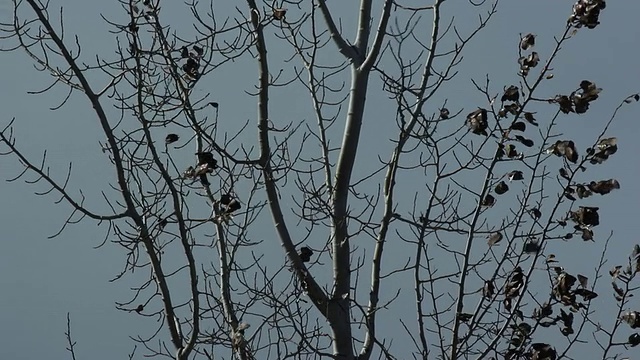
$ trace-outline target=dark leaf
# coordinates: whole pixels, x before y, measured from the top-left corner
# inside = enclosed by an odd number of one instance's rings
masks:
[[[509,189],[508,185],[503,181],[502,181],[496,185],[494,190],[496,194],[501,195],[507,192]]]
[[[542,215],[541,211],[540,210],[536,208],[532,208],[530,211],[530,213],[536,220],[540,218]]]
[[[530,33],[522,37],[520,44],[521,49],[523,50],[527,50],[535,45],[535,35]]]
[[[512,85],[505,89],[503,94],[501,98],[502,103],[503,102],[507,101],[516,102],[519,100],[519,91],[518,87]]]
[[[581,238],[585,241],[588,241],[593,240],[593,236],[594,234],[592,230],[587,228],[583,228],[585,229],[582,229],[582,234]]]
[[[598,212],[599,208],[597,207],[586,207],[580,206],[578,210],[570,213],[572,220],[576,223],[581,226],[595,226],[599,225],[599,216]]]
[[[620,189],[620,185],[618,181],[614,179],[605,180],[596,182],[592,181],[588,186],[591,191],[598,194],[603,195],[610,193],[613,189]]]
[[[524,179],[523,174],[523,172],[518,170],[514,170],[509,173],[508,174],[509,181],[523,180]]]
[[[277,20],[281,21],[285,19],[286,13],[287,10],[283,8],[278,8],[273,10],[273,18]]]
[[[617,138],[615,137],[610,137],[612,138],[608,138],[602,139],[598,142],[597,147],[600,150],[604,150],[617,146]]]
[[[539,252],[541,248],[540,244],[534,239],[530,239],[525,242],[523,247],[523,251],[526,253],[530,254],[534,254]]]
[[[467,322],[472,319],[473,315],[472,314],[464,313],[459,313],[458,316],[458,320],[462,322]]]
[[[179,140],[179,136],[176,134],[171,133],[166,136],[165,141],[166,144],[170,144],[175,142]]]
[[[512,130],[524,132],[526,130],[526,126],[524,122],[516,122],[512,124],[510,128]]]
[[[612,285],[615,292],[618,296],[623,297],[625,293],[625,291],[621,288],[618,286],[616,282],[612,282]],[[619,270],[619,268],[615,269],[618,270]],[[618,274],[617,272],[616,275]]]
[[[515,138],[521,143],[527,147],[531,147],[534,146],[534,142],[531,140],[519,135],[516,135]]]
[[[560,106],[560,110],[564,113],[567,114],[574,111],[573,107],[573,103],[569,97],[565,95],[558,95],[553,99],[550,101],[556,103]]]
[[[488,238],[488,242],[489,246],[492,246],[498,243],[503,239],[503,235],[499,232],[495,232],[495,233],[490,234]]]
[[[571,163],[576,163],[578,159],[578,154],[573,141],[569,140],[561,141],[563,140],[558,140],[555,144],[550,147],[546,150],[547,153],[556,155],[557,156],[564,156],[567,160],[573,162]]]
[[[488,298],[492,298],[495,292],[495,287],[493,283],[493,282],[487,280],[487,281],[484,282],[483,291],[483,297]]]
[[[487,117],[487,113],[486,109],[479,109],[473,112],[472,112],[467,115],[467,125],[471,131],[475,134],[488,136],[486,130],[488,127]]]
[[[490,207],[494,205],[495,203],[495,196],[494,198],[491,194],[487,194],[481,203],[482,206]]]
[[[208,169],[213,170],[217,168],[217,160],[215,160],[211,152],[199,152],[194,155],[197,155],[198,159],[198,165],[206,165],[207,170]]]
[[[640,327],[640,313],[636,311],[627,311],[627,312],[623,314],[620,318],[627,323],[630,327],[634,329]]]
[[[220,203],[223,205],[228,206],[232,200],[232,196],[229,194],[222,194],[220,198]]]
[[[524,115],[525,120],[531,124],[535,126],[538,126],[538,122],[537,124],[535,117],[534,119],[533,113],[529,112],[525,112]]]
[[[519,155],[516,150],[516,149],[515,145],[511,144],[508,144],[505,146],[505,150],[507,157],[512,158],[518,157]]]
[[[310,248],[306,247],[301,247],[299,251],[299,255],[302,262],[309,262],[313,253],[313,252]]]
[[[588,287],[588,278],[580,274],[578,274],[577,277],[579,284],[584,288]]]
[[[587,198],[587,197],[591,196],[592,193],[584,186],[580,184],[576,186],[576,193],[580,199]]]
[[[585,301],[589,301],[597,297],[599,295],[598,294],[590,290],[581,288],[583,289],[576,289],[574,293],[577,295],[582,296]]]
[[[241,207],[241,205],[239,201],[235,199],[228,204],[226,211],[228,213],[232,213],[235,211],[239,210]]]

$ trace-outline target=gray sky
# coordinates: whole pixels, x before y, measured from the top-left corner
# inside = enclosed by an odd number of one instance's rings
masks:
[[[127,300],[137,277],[115,282],[108,282],[120,272],[124,263],[123,250],[110,243],[96,250],[103,240],[105,227],[88,220],[68,228],[54,240],[46,238],[58,231],[69,213],[66,205],[54,205],[55,196],[35,196],[33,192],[47,189],[18,181],[0,185],[2,239],[0,246],[0,323],[5,324],[0,331],[0,358],[41,359],[69,359],[65,337],[66,313],[70,312],[79,359],[123,359],[134,345],[128,338],[148,330],[156,322],[114,310],[114,302]],[[90,207],[105,209],[99,191],[111,192],[107,185],[113,175],[98,144],[103,138],[87,100],[77,94],[59,111],[49,111],[66,96],[61,87],[41,96],[27,95],[27,91],[38,90],[49,84],[47,75],[35,71],[28,57],[23,52],[1,53],[0,84],[5,84],[0,106],[3,110],[0,125],[4,127],[15,116],[15,135],[20,148],[35,162],[39,162],[45,149],[53,174],[63,180],[69,161],[75,165],[69,187],[84,190]],[[639,91],[637,63],[640,27],[635,27],[640,1],[608,2],[601,16],[601,25],[594,30],[583,29],[564,47],[554,68],[555,78],[544,85],[542,92],[548,95],[571,91],[583,79],[592,80],[605,90],[586,115],[562,117],[567,134],[580,141],[582,150],[593,141],[617,104],[628,95]],[[489,73],[494,91],[516,81],[518,33],[534,32],[538,35],[536,49],[544,57],[553,45],[553,35],[560,35],[571,10],[572,0],[509,1],[503,0],[494,19],[468,49],[458,77],[445,88],[442,98],[456,96],[455,108],[470,111],[481,105],[482,98],[471,85],[470,78],[481,80]],[[637,239],[633,214],[640,201],[640,195],[634,188],[640,175],[637,106],[624,107],[607,135],[618,137],[620,150],[611,160],[589,172],[590,176],[601,179],[617,178],[623,188],[605,197],[593,199],[601,208],[602,225],[596,229],[601,241],[612,230],[615,235],[609,250],[610,266],[623,262]],[[110,19],[124,21],[124,14],[114,2],[67,0],[50,2],[53,11],[63,4],[67,34],[78,34],[85,60],[89,62],[96,53],[113,59],[115,42],[99,13]],[[220,116],[231,129],[255,117],[255,100],[243,93],[255,82],[256,65],[246,58],[212,75],[196,92],[210,92],[221,105]],[[370,141],[361,142],[361,155],[373,151],[387,158],[391,144],[387,141],[396,135],[380,130],[394,127],[392,113],[375,80],[368,98],[364,133]],[[592,273],[593,263],[578,261],[575,244],[581,253],[595,260],[602,249],[601,243],[584,243],[574,240],[557,246],[556,254],[572,272]],[[273,106],[285,106],[289,122],[308,116],[309,103],[290,101],[292,89],[280,88],[272,93]],[[180,3],[166,4],[162,14],[164,24],[170,24],[183,33],[190,32],[188,12]],[[331,9],[341,13],[345,36],[353,41],[356,1],[328,2]],[[464,1],[449,1],[444,8],[444,16],[475,24],[477,16]],[[13,178],[22,167],[14,156],[2,156],[0,160],[2,179]],[[601,308],[612,302],[607,281],[603,281],[597,304]],[[4,22],[12,12],[9,0],[1,0],[0,16]],[[220,14],[236,14],[231,5],[219,0],[215,5]],[[271,70],[288,69],[293,65],[272,60]],[[276,251],[281,251],[274,234],[266,235]],[[376,158],[361,156],[360,161],[375,164]],[[240,140],[246,144],[255,143],[255,135]],[[340,56],[330,45],[325,53]],[[278,53],[278,43],[273,40],[273,53]],[[396,339],[393,345],[402,346],[403,339]],[[405,1],[409,6],[423,2]],[[332,144],[339,144],[340,138],[336,137]],[[265,225],[271,223],[264,213]],[[96,85],[105,79],[95,78]]]

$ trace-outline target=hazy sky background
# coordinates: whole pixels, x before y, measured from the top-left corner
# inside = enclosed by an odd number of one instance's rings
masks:
[[[3,231],[0,247],[0,321],[4,325],[0,331],[0,359],[69,359],[65,337],[66,313],[70,312],[79,359],[124,359],[134,344],[127,338],[149,330],[136,314],[116,311],[113,302],[128,300],[135,278],[109,283],[121,270],[124,263],[123,250],[110,243],[96,250],[103,240],[105,229],[88,220],[70,227],[54,240],[46,238],[57,232],[69,213],[66,205],[54,205],[57,196],[37,196],[32,193],[46,189],[19,181],[0,184],[0,224]],[[15,117],[15,136],[20,149],[38,164],[45,149],[52,174],[63,180],[68,162],[73,162],[74,170],[70,183],[72,189],[82,188],[88,195],[87,205],[104,210],[98,191],[114,194],[107,185],[114,175],[97,143],[104,140],[87,99],[76,94],[62,110],[51,111],[67,94],[61,87],[41,96],[27,95],[27,91],[42,89],[49,84],[48,75],[35,71],[30,58],[20,51],[0,53],[2,94],[0,100],[1,128]],[[553,71],[555,78],[542,87],[547,95],[572,91],[582,79],[592,80],[605,90],[586,115],[562,118],[571,137],[580,141],[583,149],[594,140],[618,103],[628,95],[640,91],[637,63],[640,31],[637,21],[640,5],[637,1],[610,1],[600,17],[602,24],[594,30],[582,29],[563,49]],[[467,50],[460,74],[443,92],[442,99],[456,97],[455,107],[470,111],[481,104],[482,98],[471,85],[470,78],[481,80],[489,73],[496,93],[504,85],[516,82],[518,33],[534,32],[538,35],[536,49],[544,58],[553,46],[553,36],[561,34],[574,2],[566,0],[503,0],[498,8],[498,14]],[[610,265],[623,263],[637,239],[635,211],[640,203],[640,194],[635,188],[640,172],[640,129],[637,104],[623,108],[607,135],[619,138],[619,152],[609,161],[593,170],[593,178],[618,178],[623,188],[597,200],[602,224],[597,230],[601,241],[610,230],[615,232],[609,255]],[[53,15],[63,5],[68,45],[72,34],[78,34],[85,62],[91,62],[94,54],[113,59],[115,40],[100,15],[125,23],[125,15],[115,1],[52,0],[50,4]],[[196,91],[209,92],[221,105],[221,118],[240,124],[255,117],[255,101],[242,92],[256,81],[256,64],[246,57],[224,71],[216,72]],[[386,133],[380,129],[394,129],[393,111],[384,104],[378,81],[374,81],[368,99],[364,134],[369,141],[361,142],[361,153],[391,146],[387,139],[395,138],[395,132]],[[576,247],[570,242],[559,246],[557,255],[577,272],[587,273],[593,269],[593,263],[580,261],[582,255],[594,260],[603,247],[598,243],[586,243]],[[189,32],[189,11],[179,2],[172,4],[165,0],[161,15],[163,23],[175,26],[178,31]],[[329,1],[330,8],[342,17],[345,37],[353,41],[356,1]],[[273,106],[284,106],[290,121],[307,116],[308,103],[290,102],[287,88],[272,93]],[[459,23],[475,24],[478,16],[466,1],[449,0],[443,8],[444,17],[455,16]],[[3,180],[18,175],[22,167],[14,156],[2,156],[0,160],[0,173]],[[221,14],[235,15],[235,6],[245,10],[245,2],[216,1],[216,9]],[[0,0],[0,18],[5,21],[13,14],[10,0]],[[601,306],[612,303],[607,281],[602,281],[602,296],[595,301]],[[270,71],[293,66],[272,60]],[[269,54],[277,54],[281,43],[273,41]],[[407,5],[424,5],[424,1],[403,1]],[[249,144],[256,143],[253,135],[241,140]],[[96,85],[105,82],[98,77],[91,80]],[[278,252],[274,232],[270,239]],[[360,161],[377,161],[361,155]],[[8,42],[0,40],[0,47],[7,48]],[[296,9],[290,9],[290,16],[295,16]],[[429,33],[430,26],[419,30]],[[376,1],[378,14],[381,1]],[[31,15],[25,5],[24,14]]]

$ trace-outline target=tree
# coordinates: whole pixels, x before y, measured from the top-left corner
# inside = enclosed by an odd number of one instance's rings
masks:
[[[160,320],[150,334],[133,339],[147,356],[181,359],[204,358],[272,359],[467,358],[552,359],[567,357],[593,335],[598,343],[589,348],[608,358],[640,342],[640,334],[626,338],[622,322],[639,327],[638,312],[626,311],[633,290],[640,249],[634,247],[629,266],[612,269],[617,319],[604,327],[591,304],[599,294],[595,283],[603,275],[610,238],[597,231],[602,211],[589,200],[620,188],[620,181],[603,175],[597,168],[617,153],[617,139],[608,130],[622,106],[639,100],[637,93],[623,99],[593,135],[596,141],[574,138],[565,118],[587,117],[602,91],[593,80],[577,80],[571,88],[546,89],[564,45],[599,28],[600,15],[606,11],[604,0],[578,0],[566,13],[571,16],[558,37],[543,39],[529,32],[503,43],[517,55],[505,83],[473,78],[477,99],[460,99],[452,90],[464,60],[474,62],[473,42],[496,16],[499,2],[470,3],[465,9],[480,17],[474,24],[459,22],[446,8],[444,0],[414,7],[398,1],[360,1],[355,23],[325,1],[238,2],[237,12],[217,4],[190,2],[193,24],[171,26],[173,5],[153,1],[121,1],[122,14],[106,20],[117,39],[115,57],[105,54],[86,64],[78,38],[70,39],[47,2],[14,0],[15,20],[2,26],[7,51],[26,51],[38,69],[51,75],[54,83],[36,92],[43,95],[62,85],[69,92],[57,109],[79,94],[90,103],[105,141],[100,146],[109,159],[95,159],[112,170],[111,192],[84,184],[90,192],[71,189],[72,166],[64,177],[49,170],[47,161],[27,158],[12,132],[12,120],[0,134],[6,153],[25,167],[15,178],[49,186],[44,194],[56,193],[71,212],[61,231],[80,220],[109,226],[104,239],[123,248],[126,260],[117,280],[130,276],[140,281],[131,298],[116,305],[120,310]],[[232,107],[200,90],[218,87],[241,97],[236,84],[208,80],[237,64],[255,74],[254,89],[243,94],[258,107],[253,121],[237,122],[247,109]],[[590,277],[560,265],[557,244],[566,239],[576,248],[595,238],[604,250]],[[372,101],[386,104],[376,114],[368,113]],[[355,40],[351,43],[342,22],[355,28]],[[545,56],[535,50],[543,43],[550,49]],[[69,328],[69,349],[75,352]]]

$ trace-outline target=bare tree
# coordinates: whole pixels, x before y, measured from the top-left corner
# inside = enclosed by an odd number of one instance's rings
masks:
[[[6,155],[18,160],[25,170],[11,179],[46,184],[71,211],[63,228],[83,220],[109,224],[104,240],[121,246],[127,257],[117,279],[146,271],[146,277],[118,307],[158,327],[133,339],[145,356],[175,358],[302,359],[321,358],[350,359],[467,358],[548,359],[567,358],[594,337],[597,344],[588,349],[610,359],[640,343],[640,334],[626,338],[621,324],[640,327],[640,313],[627,310],[640,250],[635,247],[629,266],[612,269],[619,319],[609,325],[598,319],[592,305],[598,280],[603,276],[610,236],[596,232],[600,209],[584,199],[621,188],[617,179],[602,179],[596,167],[617,152],[617,139],[607,131],[623,105],[639,100],[637,93],[623,100],[590,141],[561,134],[563,118],[583,116],[602,91],[592,80],[577,81],[572,89],[543,90],[565,45],[578,33],[597,31],[604,0],[580,0],[566,10],[569,19],[556,39],[542,39],[529,32],[507,47],[517,53],[511,84],[495,84],[490,77],[472,81],[480,97],[473,102],[445,94],[457,75],[470,45],[495,16],[500,1],[467,4],[478,21],[464,24],[445,11],[445,0],[414,6],[398,0],[360,1],[355,22],[323,0],[238,1],[235,9],[222,10],[212,2],[188,2],[193,22],[187,26],[174,25],[169,5],[156,0],[121,0],[122,16],[105,19],[117,41],[114,58],[105,53],[86,65],[78,37],[70,37],[52,5],[35,0],[14,1],[13,23],[2,24],[4,51],[26,51],[38,70],[49,74],[54,82],[35,93],[44,94],[59,86],[69,91],[59,108],[79,93],[89,102],[105,139],[100,145],[113,171],[112,191],[71,189],[72,166],[63,177],[50,171],[46,159],[28,159],[13,136],[11,120],[0,134]],[[242,95],[257,104],[256,118],[246,122],[230,121],[245,109],[232,109],[200,89],[237,87],[210,81],[216,74],[240,68],[257,76]],[[596,269],[564,269],[551,251],[555,243],[573,238],[600,242],[604,248]],[[85,192],[90,198],[102,197],[110,211],[95,211],[86,204]],[[367,99],[384,102],[387,113],[369,114]],[[535,51],[542,42],[552,49],[544,57]],[[69,351],[76,356],[68,322]],[[345,35],[355,30],[355,41]]]

